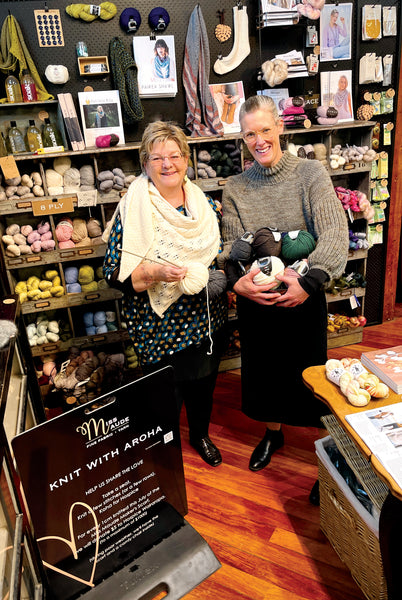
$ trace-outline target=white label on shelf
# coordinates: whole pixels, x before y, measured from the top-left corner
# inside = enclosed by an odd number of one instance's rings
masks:
[[[77,191],[77,198],[78,202],[77,203],[78,207],[81,207],[96,206],[97,202],[97,195],[98,193],[96,189],[94,190]]]

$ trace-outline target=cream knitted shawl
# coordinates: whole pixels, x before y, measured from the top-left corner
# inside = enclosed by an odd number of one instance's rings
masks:
[[[123,233],[121,265],[118,280],[125,281],[139,264],[149,259],[163,264],[164,260],[179,266],[187,266],[192,262],[200,262],[208,267],[219,252],[220,236],[217,219],[203,192],[199,187],[188,180],[184,185],[186,211],[189,216],[185,216],[164,199],[146,175],[143,174],[135,179],[120,202],[103,236],[106,242],[116,216],[120,212]],[[182,295],[177,282],[156,282],[147,290],[152,308],[160,316]]]

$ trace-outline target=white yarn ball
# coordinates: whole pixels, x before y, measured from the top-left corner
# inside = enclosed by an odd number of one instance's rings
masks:
[[[183,294],[192,295],[199,293],[206,285],[208,281],[209,276],[209,272],[207,267],[203,264],[199,262],[191,262],[187,267],[187,272],[183,280],[179,281],[179,288]]]
[[[282,274],[285,268],[284,264],[280,258],[275,256],[270,256],[271,260],[272,268],[271,275],[267,275],[260,271],[254,276],[253,281],[256,285],[265,285],[275,281],[277,281],[277,286],[271,289],[275,289],[281,282],[276,280],[276,275]],[[251,266],[251,269],[255,269],[258,268],[258,264],[255,260]]]

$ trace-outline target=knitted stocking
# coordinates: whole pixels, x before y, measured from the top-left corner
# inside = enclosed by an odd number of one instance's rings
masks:
[[[233,9],[234,37],[234,43],[231,51],[227,57],[219,58],[216,61],[213,68],[217,74],[224,74],[236,68],[247,57],[250,52],[249,38],[248,33],[248,20],[247,9],[244,5],[240,10],[236,5]]]

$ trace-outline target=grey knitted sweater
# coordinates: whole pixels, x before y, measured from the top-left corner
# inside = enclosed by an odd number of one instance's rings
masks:
[[[280,161],[273,168],[265,168],[255,161],[252,167],[246,171],[229,179],[224,189],[222,199],[222,232],[225,246],[221,258],[227,258],[234,240],[239,237],[246,231],[254,232],[262,227],[276,227],[281,233],[300,229],[309,231],[316,240],[316,247],[308,258],[310,268],[322,269],[330,279],[338,277],[343,273],[347,260],[349,245],[348,225],[344,210],[336,195],[330,178],[324,166],[318,161],[298,158],[285,151]]]

